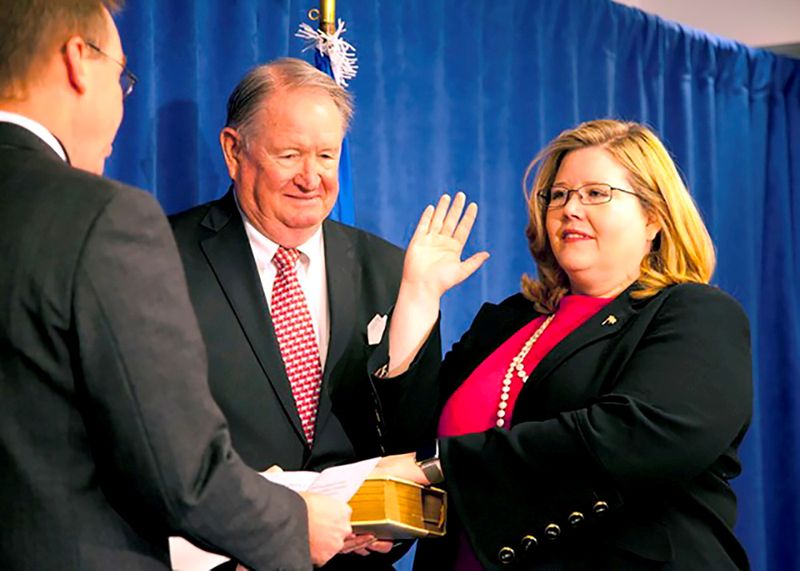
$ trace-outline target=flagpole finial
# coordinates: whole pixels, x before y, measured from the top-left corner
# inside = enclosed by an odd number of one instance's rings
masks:
[[[335,0],[320,0],[320,7],[310,9],[307,14],[309,19],[313,21],[319,21],[318,29],[315,30],[305,22],[301,22],[298,31],[295,35],[300,38],[306,40],[307,44],[303,51],[312,48],[316,48],[317,52],[329,59],[332,75],[335,81],[343,87],[348,87],[348,81],[356,76],[358,67],[354,47],[342,37],[346,29],[343,21],[335,22]]]

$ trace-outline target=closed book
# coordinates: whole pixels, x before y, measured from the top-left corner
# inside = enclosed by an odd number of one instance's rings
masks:
[[[355,534],[370,533],[381,539],[405,539],[442,536],[445,532],[447,499],[446,492],[438,488],[422,486],[413,482],[389,476],[367,478],[349,502],[352,509],[351,524]]]

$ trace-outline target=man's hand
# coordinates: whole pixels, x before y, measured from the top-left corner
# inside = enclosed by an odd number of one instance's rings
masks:
[[[352,511],[349,505],[336,499],[308,492],[301,492],[300,496],[305,500],[308,514],[310,551],[312,563],[317,566],[322,566],[335,555],[343,549],[345,541],[351,534],[350,516]]]
[[[387,553],[391,550],[394,545],[392,541],[377,539],[373,534],[362,534],[360,535],[352,534],[346,539],[342,553],[355,553],[364,556],[368,555],[372,552]]]

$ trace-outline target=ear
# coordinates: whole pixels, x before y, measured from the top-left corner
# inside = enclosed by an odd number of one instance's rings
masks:
[[[220,143],[229,174],[231,180],[236,180],[239,171],[242,158],[241,156],[244,150],[244,142],[238,131],[230,127],[224,127],[220,133]]]
[[[79,36],[72,36],[66,43],[63,49],[63,57],[70,86],[80,94],[84,94],[87,90],[89,77],[88,78],[89,71],[86,65],[90,49],[83,39]]]
[[[661,226],[655,216],[649,214],[648,218],[648,222],[646,226],[646,236],[649,241],[654,241],[661,230]]]

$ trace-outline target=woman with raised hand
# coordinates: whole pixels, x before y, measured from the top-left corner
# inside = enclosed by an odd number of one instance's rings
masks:
[[[485,303],[467,332],[446,356],[441,368],[437,452],[428,458],[396,456],[383,459],[380,471],[445,487],[449,494],[448,536],[420,543],[416,569],[748,569],[747,555],[735,537],[736,498],[728,482],[742,471],[737,451],[749,424],[753,399],[748,321],[737,301],[709,283],[715,264],[713,245],[700,216],[666,149],[653,132],[641,124],[597,119],[562,133],[532,162],[525,179],[535,175],[529,193],[528,246],[537,265],[538,278],[522,277],[522,291],[497,305]]]

